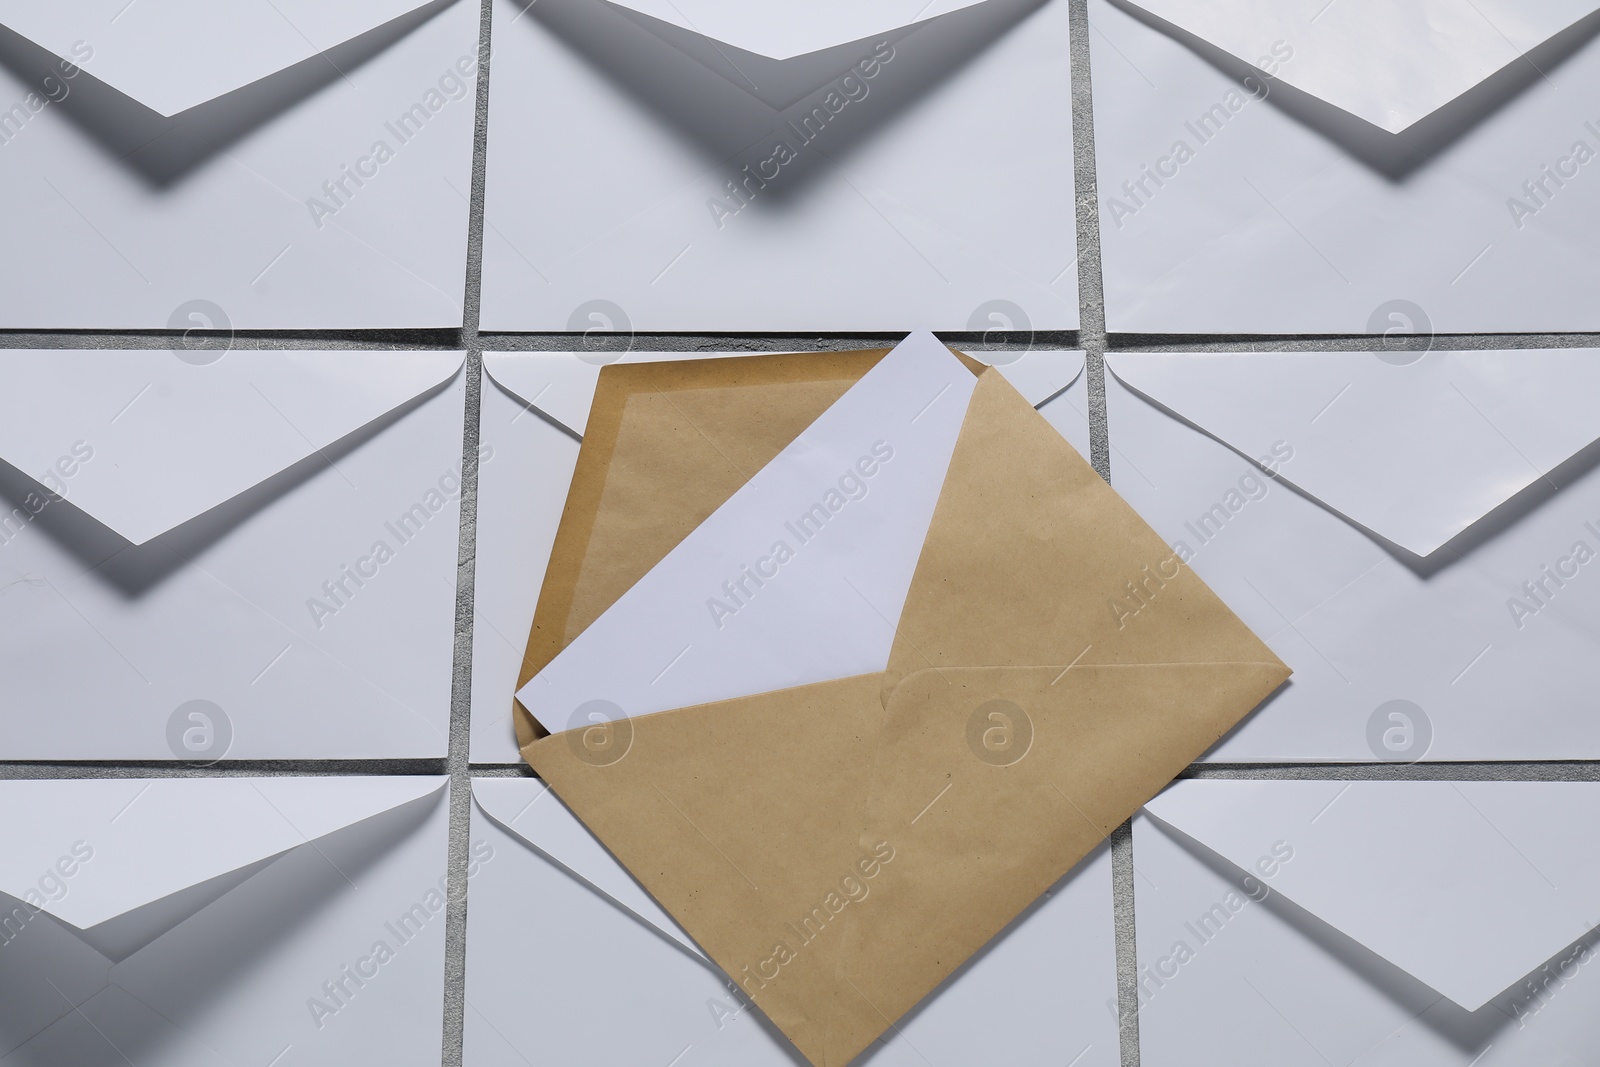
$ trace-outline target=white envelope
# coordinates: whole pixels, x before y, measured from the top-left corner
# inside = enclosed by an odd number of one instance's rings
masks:
[[[1590,782],[1201,780],[1181,782],[1151,802],[1134,824],[1140,1061],[1146,1067],[1272,1064],[1276,1067],[1575,1067],[1593,1063],[1600,1026],[1600,981],[1593,972],[1600,910],[1600,861],[1582,843],[1600,812],[1600,784]]]
[[[747,4],[716,0],[496,0],[493,11],[496,61],[489,134],[482,326],[495,331],[891,331],[911,325],[940,330],[1068,330],[1078,326],[1068,7],[1064,0],[840,0]]]
[[[428,778],[247,778],[22,780],[0,783],[0,1061],[6,1067],[112,1067],[115,1063],[180,1067],[377,1062],[438,1067],[442,1039],[448,812],[446,779]]]
[[[63,4],[0,0],[0,196],[13,206],[0,262],[0,328],[301,329],[461,327],[465,278],[479,11],[470,0],[351,0],[331,6],[308,0],[165,0],[160,3],[94,0]]]
[[[464,1062],[474,1067],[519,1067],[528,1063],[670,1064],[674,1067],[779,1067],[807,1062],[731,985],[542,783],[534,779],[474,779],[473,836],[493,848],[494,859],[470,885]],[[890,1067],[1000,1062],[1027,1067],[1109,1067],[1119,1062],[1109,851],[1101,847],[854,1063]]]
[[[1403,5],[1376,0],[1089,0],[1103,282],[1108,329],[1115,333],[1402,334],[1600,330],[1600,308],[1591,297],[1600,275],[1600,250],[1575,236],[1600,229],[1600,206],[1589,164],[1599,155],[1600,5],[1593,0],[1413,0]]]
[[[513,697],[544,574],[564,506],[600,370],[592,354],[486,352],[480,414],[480,453],[494,458],[481,464],[478,487],[472,690],[472,757],[475,762],[520,763],[512,720]],[[1083,352],[1041,350],[1026,352],[973,352],[974,359],[996,361],[1001,372],[1086,457],[1090,448]],[[629,352],[623,362],[739,357],[737,353],[677,352]]]
[[[7,681],[0,758],[183,760],[442,757],[447,749],[465,388],[461,352],[233,351],[203,366],[162,351],[0,352],[0,672]]]
[[[1296,671],[1286,685],[1207,756],[1220,761],[1524,760],[1589,759],[1600,756],[1600,726],[1591,711],[1600,679],[1600,527],[1600,418],[1590,400],[1600,388],[1600,352],[1554,350],[1400,353],[1119,354],[1109,358],[1106,386],[1113,482],[1118,490],[1212,589]],[[1132,590],[1109,608],[1134,627],[1144,593]]]

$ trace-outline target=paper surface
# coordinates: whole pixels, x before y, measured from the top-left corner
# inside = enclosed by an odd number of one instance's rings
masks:
[[[1207,782],[1199,789],[1182,782],[1151,802],[1145,809],[1240,866],[1247,868],[1277,840],[1291,841],[1296,855],[1272,882],[1285,896],[1471,1011],[1480,1007],[1590,930],[1595,890],[1600,887],[1600,861],[1570,846],[1569,833],[1600,814],[1600,791],[1590,783],[1470,782]],[[1463,928],[1477,931],[1469,941],[1459,936]]]
[[[1222,761],[1575,759],[1600,751],[1600,735],[1588,711],[1600,602],[1582,564],[1600,545],[1590,526],[1600,508],[1593,456],[1600,426],[1580,400],[1597,384],[1590,351],[1430,353],[1401,366],[1373,354],[1117,355],[1108,360],[1107,397],[1113,483],[1195,570],[1297,670],[1289,685],[1208,757]]]
[[[7,0],[0,7],[0,146],[5,154],[0,195],[31,210],[17,213],[0,264],[2,328],[208,330],[223,338],[241,329],[458,328],[462,320],[479,12],[466,0],[355,0],[332,7],[298,0],[33,3]]]
[[[632,716],[883,670],[919,548],[925,536],[976,378],[930,334],[918,334],[901,344],[676,548],[517,694],[523,705],[552,733],[580,724],[585,706],[599,700]],[[615,648],[630,648],[627,670],[616,670]]]
[[[527,841],[484,816],[482,788],[491,784],[513,811],[540,794],[542,782],[509,779],[476,780],[480,806],[474,813],[473,843],[491,847],[495,856],[472,881],[468,937],[466,1059],[481,1067],[510,1067],[539,1059],[665,1064],[678,1056],[678,1067],[796,1067],[800,1055],[727,985],[729,979],[632,919],[603,893],[551,862]],[[1073,1063],[1078,1067],[1113,1067],[1119,1060],[1115,1015],[1115,973],[1111,915],[1110,857],[1103,847],[1059,883],[972,963],[962,968],[858,1061],[884,1067],[985,1061]],[[974,1025],[974,1020],[1002,1019],[1005,1025]],[[609,990],[605,999],[591,995],[596,986]],[[632,880],[611,860],[620,878]]]
[[[1030,187],[1040,175],[1071,173],[1070,108],[1033,108],[1033,101],[1070,97],[1068,11],[1059,0],[867,4],[604,4],[586,0],[543,0],[525,13],[517,0],[499,0],[494,12],[497,75],[492,91],[483,304],[483,328],[512,331],[900,331],[910,327],[959,331],[1072,329],[1077,327],[1075,217],[1070,197],[1004,196],[994,191]],[[972,151],[957,165],[944,165],[949,146],[1001,144],[1007,152]],[[827,43],[823,51],[780,61],[742,49],[803,50]],[[583,158],[580,167],[548,168],[550,152]],[[568,103],[556,110],[538,103],[557,97]]]
[[[7,387],[0,399],[0,457],[22,472],[51,471],[75,441],[102,461],[73,456],[69,464],[72,503],[137,546],[219,505],[308,457],[318,457],[335,443],[442,383],[459,369],[464,358],[458,353],[347,352],[341,353],[243,352],[201,368],[160,353],[133,357],[123,352],[76,350],[43,359],[34,351],[0,352],[0,379]]]
[[[1407,1063],[1425,1067],[1583,1062],[1593,1041],[1596,994],[1589,972],[1594,950],[1593,869],[1586,854],[1569,846],[1597,803],[1593,783],[1403,781],[1183,781],[1157,799],[1134,826],[1141,1062],[1157,1067],[1265,1061],[1290,1065]]]
[[[302,0],[247,0],[222,6],[199,0],[174,0],[133,11],[118,0],[105,0],[68,6],[29,4],[20,0],[0,2],[0,23],[65,59],[73,59],[75,42],[96,42],[96,77],[163,115],[172,115],[306,59],[426,4],[420,0],[359,0],[332,8]]]
[[[1111,357],[1117,378],[1247,456],[1268,455],[1277,441],[1293,441],[1294,461],[1284,463],[1280,477],[1354,522],[1418,556],[1428,556],[1600,438],[1600,417],[1585,398],[1600,388],[1600,366],[1592,349],[1436,353],[1399,367],[1366,353],[1215,353],[1198,357],[1130,354]]]
[[[1123,3],[1095,0],[1089,5],[1099,205],[1108,329],[1113,333],[1415,335],[1593,330],[1600,325],[1590,294],[1600,276],[1600,252],[1569,237],[1600,227],[1600,204],[1579,176],[1600,145],[1589,124],[1600,75],[1593,0],[1532,5],[1441,0],[1399,6],[1372,2],[1290,5],[1243,0],[1221,3]]]
[[[766,463],[883,353],[753,356],[745,354],[630,352],[597,396],[602,369],[576,353],[491,353],[486,356],[479,439],[494,455],[479,466],[473,681],[473,754],[476,762],[518,762],[517,743],[512,724],[513,692],[572,639],[742,484],[740,472]],[[976,353],[977,360],[996,359],[999,371],[1085,456],[1090,449],[1083,353],[1037,350],[1021,353]],[[580,443],[572,434],[585,432],[593,409],[599,434],[583,476],[573,481]],[[595,507],[593,516],[572,515],[559,550],[554,541],[571,486],[574,509]],[[527,590],[541,588],[534,647],[526,639],[536,607]],[[642,405],[657,407],[664,418],[641,420]],[[620,414],[634,406],[624,432]],[[595,453],[608,453],[609,462],[594,463]],[[572,531],[587,528],[583,544]]]
[[[1168,554],[1084,462],[995,370],[979,376],[891,649],[889,670],[631,718],[530,741],[523,754],[565,802],[814,1064],[847,1063],[1100,843],[1106,833],[1285,678],[1285,669],[1186,571],[1173,573],[1137,625],[1123,632],[1105,601]],[[846,876],[879,878],[873,901],[813,926],[775,957],[774,940]],[[991,875],[997,864],[1012,874],[998,883]]]
[[[507,832],[516,836],[598,892],[701,959],[705,957],[689,936],[655,903],[545,784],[511,779],[484,779],[473,782],[474,797],[480,810]]]
[[[800,3],[792,0],[755,6],[716,0],[686,0],[682,4],[664,0],[619,0],[621,6],[745,50],[780,60],[889,32],[990,0],[888,0],[866,5],[845,0]]]
[[[1265,0],[1225,0],[1197,3],[1174,0],[1130,0],[1130,5],[1156,16],[1249,63],[1271,52],[1275,41],[1295,42],[1296,57],[1282,72],[1283,81],[1395,134],[1512,64],[1575,22],[1600,9],[1592,0],[1557,0],[1530,6],[1506,0],[1425,0],[1399,7],[1374,0],[1358,0],[1324,8],[1290,7]]]
[[[0,669],[11,687],[0,744],[6,758],[185,760],[438,756],[445,750],[458,533],[464,383],[460,353],[234,352],[209,365],[188,365],[165,351],[56,352],[46,361],[25,353],[0,354],[0,504]]]
[[[444,969],[444,885],[448,812],[445,778],[264,778],[25,780],[1,783],[0,901],[5,921],[0,946],[0,1062],[9,1067],[120,1062],[122,1057],[195,1067],[268,1062],[288,1047],[306,1064],[346,1063],[363,1048],[389,1062],[421,1067],[439,1055]],[[374,959],[379,938],[387,946],[381,966]],[[343,976],[365,971],[361,986]]]

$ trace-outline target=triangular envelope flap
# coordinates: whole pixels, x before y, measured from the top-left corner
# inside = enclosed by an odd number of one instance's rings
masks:
[[[484,367],[491,379],[527,406],[537,410],[580,437],[585,434],[602,367],[613,362],[602,353],[532,353],[485,352]],[[1081,351],[1039,350],[1020,354],[1001,352],[970,353],[976,359],[994,366],[1034,405],[1042,404],[1073,384],[1083,373],[1085,356]],[[747,353],[683,352],[627,353],[614,363],[668,362],[715,358],[759,359],[767,357]]]
[[[65,60],[81,66],[103,82],[161,114],[171,116],[323,52],[437,0],[345,0],[334,5],[311,0],[163,0],[133,4],[123,0],[75,0],[71,3],[37,3],[32,0],[0,0],[0,23]]]
[[[1340,0],[1336,3],[1288,4],[1271,0],[1119,0],[1129,6],[1139,8],[1251,65],[1269,65],[1273,76],[1389,132],[1401,132],[1597,9],[1594,0],[1547,0],[1533,5],[1519,0],[1416,0],[1401,5],[1381,0]]]
[[[546,729],[556,733],[589,719],[639,715],[880,670],[887,661],[894,628],[975,380],[971,372],[930,334],[921,332],[898,346],[662,560],[517,693],[520,701]]]
[[[1600,815],[1600,784],[1568,782],[1323,781],[1218,781],[1180,782],[1147,805],[1149,813],[1260,880],[1263,857],[1274,857],[1270,888],[1468,1010],[1473,1012],[1586,934],[1598,919],[1594,902],[1600,898],[1600,857],[1581,843]]]
[[[0,810],[13,814],[0,822],[0,891],[31,903],[73,927],[88,931],[153,903],[225,876],[444,788],[443,777],[386,777],[18,780],[0,782]],[[190,903],[199,908],[221,893],[190,893]]]
[[[598,383],[602,362],[594,356],[587,358],[571,353],[530,353],[486,352],[483,357],[485,370],[491,379],[529,408],[537,410],[580,437],[586,432],[588,418]]]
[[[0,458],[137,545],[213,508],[329,446],[454,376],[464,357],[461,352],[331,352],[236,351],[207,366],[191,365],[164,351],[56,351],[41,359],[38,352],[0,352]]]
[[[473,795],[480,808],[497,823],[622,907],[698,956],[705,957],[697,945],[588,830],[544,782],[526,779],[478,779],[473,782]]]
[[[1402,366],[1370,353],[1119,354],[1107,364],[1122,383],[1249,457],[1274,464],[1280,477],[1357,524],[1419,556],[1427,556],[1600,437],[1600,413],[1590,399],[1600,393],[1600,352],[1586,348],[1518,351],[1433,352]]]
[[[90,927],[76,929],[79,939],[113,962],[121,961],[175,927],[250,878],[279,858],[273,855],[182,889]]]
[[[1189,569],[1178,564],[1170,549],[1047,422],[1001,377],[991,370],[980,376],[918,563],[885,680],[886,693],[915,672],[948,668],[1067,666],[1079,664],[1218,663],[1269,665],[1288,675],[1275,656]],[[1254,704],[1238,707],[1241,718]]]
[[[614,5],[748,52],[773,59],[786,59],[879,35],[977,4],[987,0],[780,0],[764,3],[750,3],[737,0],[610,0]]]
[[[841,87],[836,83],[852,72],[860,82],[862,73],[876,73],[878,62],[892,56],[894,46],[921,23],[893,28],[863,40],[853,40],[787,58],[776,58],[741,48],[650,15],[640,13],[623,4],[619,6],[623,16],[779,113],[809,97],[815,97],[812,104],[826,106],[822,99],[825,90],[863,92],[853,84]]]

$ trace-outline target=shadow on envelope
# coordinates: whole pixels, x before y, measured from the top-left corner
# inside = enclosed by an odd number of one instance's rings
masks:
[[[338,461],[374,438],[426,402],[453,386],[457,376],[453,375],[323,449],[308,456],[211,509],[142,544],[134,545],[66,498],[55,497],[35,515],[32,524],[129,598],[138,598],[150,592],[206,548],[273,503],[330,466],[337,470]],[[0,520],[25,504],[27,497],[46,491],[33,478],[0,458]]]
[[[1123,0],[1109,0],[1114,6],[1147,26],[1183,44],[1230,79],[1250,91],[1245,79],[1268,83],[1266,99],[1284,113],[1322,135],[1377,172],[1398,183],[1427,164],[1534,83],[1547,78],[1559,65],[1600,34],[1600,11],[1596,11],[1525,53],[1521,60],[1504,67],[1397,135],[1390,133],[1284,81],[1265,79],[1261,70],[1196,35]]]
[[[639,105],[698,148],[707,167],[727,165],[731,178],[743,163],[755,164],[772,156],[774,137],[788,142],[798,159],[783,166],[782,179],[762,187],[758,205],[767,212],[780,210],[858,145],[868,139],[1020,23],[1047,0],[991,0],[876,37],[781,61],[754,56],[664,24],[649,30],[642,23],[646,16],[631,17],[595,0],[540,0],[527,13]],[[895,45],[894,59],[882,65],[858,103],[849,103],[815,135],[816,148],[782,125],[786,117],[799,121],[811,108],[783,111],[790,96],[818,106],[823,91],[870,54],[880,39]],[[754,85],[753,79],[766,80],[749,62],[784,68],[786,85],[775,96]],[[690,57],[710,45],[707,63]],[[737,63],[727,58],[731,51],[742,57]],[[752,143],[749,130],[759,130]]]
[[[344,889],[357,885],[364,872],[422,827],[444,796],[443,790],[414,799],[261,862],[216,880],[229,883],[209,899],[179,893],[196,909],[181,917],[161,901],[127,914],[157,920],[156,928],[143,931],[147,942],[108,970],[107,960],[88,948],[83,934],[43,912],[13,939],[0,945],[0,953],[26,953],[29,973],[58,990],[60,1019],[70,1015],[110,984],[153,1013],[136,995],[147,984],[185,989],[185,1007],[202,1016],[208,1004],[236,984],[243,973],[273,955],[290,929],[307,921]],[[157,1062],[169,1035],[155,1026],[136,1025],[133,1029],[91,1044],[99,1057],[86,1060],[89,1046],[73,1044],[76,1067],[124,1067],[129,1062]],[[55,1024],[23,1033],[7,1032],[18,1023],[0,1011],[0,1056],[46,1034]],[[0,906],[8,910],[22,904],[0,893]],[[133,927],[123,924],[121,933],[131,935]],[[81,994],[64,999],[69,989]]]
[[[31,86],[39,86],[47,75],[67,89],[54,106],[107,150],[121,164],[158,189],[171,186],[255,130],[332,83],[347,76],[448,7],[464,0],[438,0],[259,80],[170,117],[162,115],[83,70],[69,80],[61,81],[58,57],[0,24],[0,65]]]
[[[1259,901],[1268,912],[1327,954],[1330,958],[1412,1015],[1415,1025],[1425,1026],[1466,1055],[1482,1052],[1505,1028],[1518,1025],[1518,1017],[1536,997],[1524,989],[1521,981],[1476,1011],[1468,1011],[1279,892],[1271,892]],[[1150,823],[1218,876],[1237,886],[1248,873],[1188,834],[1146,811]],[[1574,943],[1600,944],[1600,928]],[[1551,958],[1551,963],[1571,954],[1570,944]],[[1548,963],[1532,972],[1536,976]]]

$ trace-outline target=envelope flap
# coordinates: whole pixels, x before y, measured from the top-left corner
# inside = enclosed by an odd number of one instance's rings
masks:
[[[361,778],[348,777],[22,780],[0,781],[0,808],[13,814],[0,822],[0,891],[26,902],[85,932],[139,909],[240,870],[444,788],[443,777]],[[215,896],[202,894],[194,900],[199,907]]]
[[[1598,9],[1593,0],[1547,0],[1533,4],[1511,0],[1414,0],[1400,5],[1382,0],[1339,0],[1333,3],[1289,4],[1268,0],[1121,0],[1249,64],[1271,62],[1275,77],[1391,133],[1399,133]]]
[[[979,377],[900,619],[885,681],[885,695],[918,671],[940,672],[948,668],[1023,667],[1145,663],[1249,663],[1269,665],[1286,677],[1287,668],[1198,578],[1076,452],[1002,377],[990,369]]]
[[[0,352],[0,458],[138,545],[232,498],[370,424],[453,377],[465,356],[458,352],[329,352],[237,351],[207,366],[190,365],[165,351],[80,351]]]
[[[1270,888],[1471,1012],[1476,1010],[1586,934],[1600,918],[1600,858],[1583,844],[1600,813],[1600,784],[1587,782],[1295,781],[1208,781],[1180,782],[1145,806],[1149,813],[1256,878],[1261,857],[1293,851],[1271,876]]]
[[[498,824],[646,923],[654,927],[699,957],[704,955],[682,928],[657,904],[543,781],[524,779],[481,779],[473,781],[473,796],[480,808]]]
[[[602,364],[574,353],[484,352],[483,367],[492,380],[528,407],[543,414],[580,437],[586,432],[588,417],[594,399]]]
[[[1276,474],[1350,520],[1417,555],[1427,556],[1600,438],[1600,413],[1589,400],[1600,390],[1600,353],[1588,348],[1521,351],[1432,352],[1405,366],[1387,362],[1372,353],[1121,354],[1107,358],[1111,371],[1133,390],[1250,458],[1293,452]]]
[[[345,0],[334,5],[305,0],[80,0],[70,3],[36,3],[29,0],[0,0],[0,23],[61,58],[89,69],[97,79],[168,117],[302,61],[437,0]]]
[[[923,672],[900,689],[887,710],[879,699],[880,676],[865,675],[637,718],[621,758],[597,760],[567,733],[525,745],[524,756],[814,1065],[842,1067],[926,996],[1281,679],[1275,666],[1158,664],[1077,669],[1056,685],[1057,669]],[[970,745],[969,715],[977,693],[1026,705],[1033,716],[1033,743],[1020,759],[986,761]],[[1129,709],[1138,709],[1142,727],[1128,729]]]
[[[981,3],[987,0],[783,0],[766,3],[742,3],[737,0],[609,0],[612,5],[771,59],[786,59],[882,34]]]

